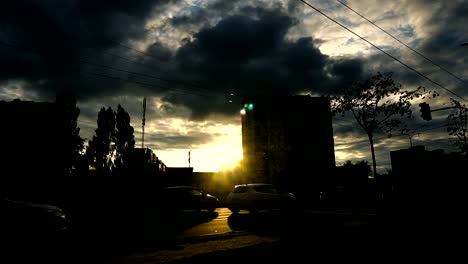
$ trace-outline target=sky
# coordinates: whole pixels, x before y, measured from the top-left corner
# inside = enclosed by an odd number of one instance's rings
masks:
[[[54,101],[56,92],[66,90],[76,93],[81,114],[78,119],[82,137],[92,139],[96,125],[97,114],[101,107],[117,108],[118,103],[129,112],[135,132],[136,146],[142,146],[143,97],[147,100],[144,146],[152,149],[168,167],[187,167],[189,153],[194,171],[217,171],[230,168],[242,159],[241,125],[239,113],[241,97],[248,95],[289,94],[334,95],[338,88],[380,72],[393,72],[392,78],[407,90],[421,86],[439,92],[440,96],[427,102],[435,109],[450,106],[450,97],[466,104],[468,96],[468,47],[460,44],[468,42],[467,19],[468,1],[437,1],[415,0],[400,1],[366,0],[343,1],[329,0],[308,0],[309,6],[298,0],[229,0],[18,0],[0,2],[0,100]],[[418,101],[414,101],[413,117],[407,124],[418,133],[413,136],[395,136],[388,139],[382,132],[375,135],[378,172],[384,173],[391,168],[389,152],[415,145],[425,145],[427,150],[442,149],[453,152],[454,139],[449,136],[444,125],[450,110],[433,112],[433,121],[422,120],[419,115]],[[369,144],[364,133],[349,116],[335,116],[333,120],[336,164],[340,165],[347,161],[371,160]],[[395,37],[390,36],[363,18],[364,17]],[[333,22],[330,18],[351,30],[354,34]],[[412,51],[398,41],[417,51]]]

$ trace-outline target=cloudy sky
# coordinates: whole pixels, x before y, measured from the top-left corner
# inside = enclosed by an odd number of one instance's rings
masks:
[[[241,129],[239,110],[242,96],[256,94],[292,94],[333,95],[337,88],[376,73],[392,71],[394,79],[408,89],[422,86],[439,92],[440,96],[429,102],[432,109],[449,106],[451,97],[466,104],[468,96],[468,46],[460,46],[468,41],[467,1],[428,1],[424,0],[390,1],[342,1],[348,6],[389,33],[391,37],[336,0],[308,0],[309,6],[298,0],[130,0],[17,0],[0,3],[0,100],[20,99],[38,101],[53,101],[57,90],[75,91],[80,109],[79,124],[82,136],[89,139],[93,136],[99,108],[111,106],[115,110],[119,103],[131,114],[137,145],[141,147],[142,98],[147,97],[145,146],[154,150],[167,166],[188,166],[188,152],[191,148],[191,163],[195,171],[216,171],[231,166],[242,158]],[[369,145],[364,134],[350,118],[336,116],[333,120],[337,166],[348,160],[370,160]],[[410,126],[420,132],[412,137],[412,145],[425,145],[429,150],[441,148],[451,152],[453,139],[449,137],[444,126],[449,111],[434,112],[432,121],[423,121],[416,106]],[[410,139],[406,136],[387,138],[379,133],[376,137],[377,165],[380,172],[390,169],[389,151],[410,147]],[[388,56],[358,37],[364,38],[394,58]],[[355,35],[328,19],[325,15],[353,31]],[[414,69],[417,73],[400,64],[394,57]],[[422,54],[425,58],[404,46],[400,41]]]

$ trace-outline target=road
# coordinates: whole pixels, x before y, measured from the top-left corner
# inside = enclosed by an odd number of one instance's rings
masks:
[[[232,230],[228,224],[228,220],[232,213],[229,209],[225,208],[217,208],[214,214],[215,218],[208,222],[202,223],[185,230],[177,236],[180,238],[187,238],[203,236],[216,235],[228,233],[235,231],[240,231],[238,230]],[[240,214],[244,214],[249,212],[242,211]]]
[[[246,245],[272,245],[264,247],[252,247],[252,250],[234,251],[227,253],[232,260],[239,259],[246,254],[252,257],[262,258],[258,250],[269,254],[269,260],[282,259],[286,261],[285,256],[309,257],[309,252],[319,255],[323,255],[347,252],[355,254],[358,258],[364,248],[387,254],[387,250],[395,251],[394,245],[398,245],[398,250],[411,249],[414,244],[421,244],[421,239],[416,243],[408,236],[402,239],[401,233],[395,233],[378,215],[312,211],[299,212],[294,214],[279,212],[261,212],[253,215],[245,210],[233,215],[227,208],[218,208],[214,213],[204,212],[185,212],[175,217],[156,223],[152,221],[131,228],[119,225],[101,232],[79,232],[78,236],[73,236],[64,251],[60,249],[61,255],[53,255],[54,258],[82,260],[78,263],[161,263],[153,260],[159,259],[178,258],[184,256],[203,255],[207,252],[223,251],[240,248]],[[207,262],[204,257],[193,263],[218,263],[219,256],[215,255]],[[141,262],[142,258],[146,258],[149,262]],[[36,259],[37,255],[29,254]],[[50,248],[46,252],[54,252]]]
[[[241,211],[237,214],[233,214],[226,208],[219,208],[214,212],[200,211],[184,212],[178,215],[167,216],[160,212],[155,212],[155,216],[147,218],[138,215],[120,220],[116,217],[100,222],[93,221],[89,224],[81,226],[80,229],[72,229],[65,241],[58,240],[51,244],[44,236],[27,248],[13,246],[14,249],[25,250],[36,253],[30,256],[53,252],[61,253],[56,256],[80,256],[85,259],[90,259],[108,256],[125,255],[131,255],[140,252],[154,252],[178,247],[183,244],[210,240],[225,236],[234,237],[239,235],[251,237],[258,241],[265,239],[291,239],[299,241],[309,236],[315,239],[321,237],[332,236],[346,230],[360,230],[374,224],[376,215],[359,215],[339,213],[328,213],[307,211],[294,213],[289,213],[277,211],[252,214],[246,211]],[[245,242],[236,242],[234,246],[241,245]],[[128,219],[134,219],[128,223]],[[20,245],[25,245],[21,241]]]
[[[174,240],[165,240],[164,245],[154,246],[145,241],[147,247],[143,250],[138,249],[131,252],[117,255],[113,253],[110,258],[106,257],[98,263],[160,263],[185,258],[189,258],[186,263],[217,263],[221,260],[227,263],[237,263],[243,259],[241,256],[249,256],[250,260],[265,261],[265,255],[257,252],[268,253],[268,260],[282,259],[291,254],[301,256],[312,250],[321,253],[321,249],[334,248],[338,245],[346,245],[351,241],[356,242],[357,237],[361,243],[365,241],[376,241],[370,236],[377,233],[372,230],[377,221],[377,215],[360,215],[345,213],[308,211],[293,214],[277,211],[252,214],[246,211],[241,211],[237,214],[232,214],[227,208],[219,208],[214,213],[202,212],[186,212],[178,216],[179,223],[173,221],[169,226],[183,226],[182,223],[191,223],[172,233]],[[313,248],[303,251],[299,249],[304,245],[308,246],[317,245]],[[199,255],[208,257],[202,257],[197,260],[192,258]],[[247,247],[251,249],[237,251]],[[222,255],[214,254],[218,252]]]
[[[305,211],[293,214],[278,211],[274,212],[262,212],[253,215],[246,211],[241,211],[237,214],[233,214],[226,208],[218,208],[213,215],[211,220],[193,226],[180,232],[177,237],[181,239],[187,239],[197,237],[238,232],[262,234],[272,236],[293,236],[298,233],[309,232],[317,232],[321,230],[331,229],[345,227],[349,228],[354,227],[363,227],[372,225],[378,222],[378,218],[376,214],[357,214],[338,212]]]

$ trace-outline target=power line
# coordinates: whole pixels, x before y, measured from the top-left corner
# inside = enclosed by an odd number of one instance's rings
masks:
[[[96,63],[90,62],[80,59],[75,59],[78,61],[82,63],[88,64],[93,66],[105,68],[116,71],[127,73],[144,77],[153,78],[153,79],[162,80],[167,82],[167,80],[162,79],[156,76],[142,73],[131,71],[126,70],[105,65]],[[186,90],[176,89],[177,88],[164,87],[167,89],[173,89],[181,91],[185,91]],[[194,94],[198,94],[196,93],[191,93]]]
[[[133,81],[126,79],[108,75],[91,72],[81,72],[86,74],[118,80],[120,81],[127,82],[159,89],[169,89],[178,91],[183,93],[196,95],[200,96],[204,96],[209,95],[206,93],[201,93],[189,92],[185,90],[181,89],[173,88],[165,86],[160,86],[137,81]],[[156,76],[130,71],[125,70],[109,66],[90,62],[83,60],[79,58],[72,58],[72,60],[91,65],[93,66],[105,68],[126,73],[142,76],[155,79],[161,80],[166,82],[170,82],[170,80],[161,78]],[[6,46],[15,48],[29,51],[34,53],[38,53],[23,47],[2,41],[0,39],[0,44]],[[231,92],[230,96],[235,96]]]
[[[153,55],[153,54],[136,49],[125,45],[119,42],[113,42],[117,45],[122,47],[136,52],[149,57],[153,59],[159,59]],[[209,89],[197,83],[183,81],[171,80],[167,80],[169,81],[173,81],[177,82],[197,88],[202,89],[209,90]],[[141,65],[143,65],[148,68],[148,67],[154,69],[154,67],[149,66],[143,63],[128,59],[129,58],[122,57],[109,52],[106,52],[106,54],[120,58],[125,60],[132,61]],[[219,92],[217,93],[229,94],[229,96],[234,96],[241,97],[237,95],[230,91],[231,92]]]
[[[195,95],[202,96],[206,96],[206,94],[195,93],[187,92],[189,91],[173,88],[164,87],[153,84],[146,83],[138,81],[134,81],[118,77],[108,75],[99,73],[92,72],[88,72],[82,71],[81,73],[87,74],[95,76],[102,77],[110,79],[119,80],[119,81],[131,83],[136,84],[143,86],[146,86],[159,89],[166,89],[164,90],[171,89],[176,90],[180,92]]]
[[[134,48],[124,45],[123,44],[119,42],[114,42],[118,45],[125,48],[136,52],[141,54],[152,58],[155,59],[159,60],[160,59],[155,56],[151,54]]]
[[[215,93],[219,94],[239,97],[239,96],[231,92],[224,92],[210,89],[206,87],[196,84],[190,82],[173,79],[163,78],[158,76],[136,72],[120,69],[113,67],[101,64],[86,61],[81,58],[77,61],[95,66],[102,67],[114,70],[128,73],[138,75],[155,79],[169,83],[176,83],[184,86],[188,86],[196,89],[199,91],[203,90],[211,93]],[[110,52],[101,52],[101,53],[118,58],[124,60],[141,65],[148,69],[155,70],[160,70],[148,65],[144,63],[121,56]],[[156,57],[146,52],[141,51],[127,46],[117,42],[114,42],[118,45],[131,50],[136,51],[144,55],[152,58],[156,58]],[[93,47],[86,46],[86,48],[91,48]]]
[[[369,142],[368,138],[367,140],[360,140],[344,143],[335,144],[335,146],[351,145],[356,144],[365,143]],[[437,129],[448,126],[448,124],[444,124],[446,125],[442,125],[425,129],[417,131],[415,132],[419,133]],[[387,139],[390,137],[377,137],[379,138],[374,138],[374,141],[378,140]],[[399,134],[401,135],[396,135],[391,137],[391,138],[407,136],[407,134]]]
[[[444,71],[453,77],[462,82],[466,84],[468,84],[468,82],[449,71],[426,56],[422,54],[405,43],[401,41],[401,40],[394,36],[390,33],[358,12],[352,8],[350,6],[339,0],[335,0],[359,16],[379,29],[395,40],[420,56],[435,66]]]
[[[449,89],[428,77],[420,72],[397,58],[371,42],[365,38],[356,33],[355,32],[339,22],[329,16],[307,2],[303,0],[298,0],[313,9],[320,14],[324,16],[336,24],[340,26],[359,38],[369,44],[389,57],[393,59],[420,76],[424,78],[434,84],[445,90],[459,98],[463,100],[468,102],[468,100],[455,93]]]
[[[114,57],[123,60],[140,65],[147,69],[152,70],[160,70],[155,67],[148,65],[137,60],[130,59],[120,55],[110,52],[104,51],[100,52],[100,53]],[[159,77],[153,75],[154,77],[159,79],[159,80],[167,82],[171,82],[180,84],[192,87],[196,89],[200,89],[209,90],[208,88],[200,86],[200,85],[189,82],[177,80],[175,79],[171,79]]]

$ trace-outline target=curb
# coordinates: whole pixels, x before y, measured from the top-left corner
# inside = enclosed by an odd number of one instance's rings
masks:
[[[228,232],[217,234],[210,234],[185,238],[176,238],[175,242],[178,244],[185,244],[190,243],[188,244],[198,243],[215,240],[226,239],[228,239],[239,236],[248,235],[248,232],[244,231],[230,231],[232,232]]]
[[[246,253],[250,254],[256,250],[253,249],[260,249],[265,251],[273,245],[277,244],[278,240],[274,239],[263,238],[256,236],[247,234],[244,232],[227,232],[229,233],[208,235],[184,240],[179,240],[175,241],[174,247],[171,247],[153,252],[141,253],[133,254],[122,258],[118,257],[116,258],[112,257],[106,261],[99,263],[136,263],[140,264],[159,263],[197,263],[214,262],[218,263],[221,257],[222,263],[237,258],[242,254]]]
[[[279,247],[279,246],[283,242],[279,241],[274,241],[270,242],[264,242],[257,244],[238,247],[236,248],[226,249],[204,253],[188,257],[181,258],[167,261],[166,264],[199,263],[207,264],[212,263],[238,263],[244,261],[249,261],[249,258],[243,258],[247,255],[258,255],[258,254],[262,255],[265,253],[270,252],[271,248]]]

